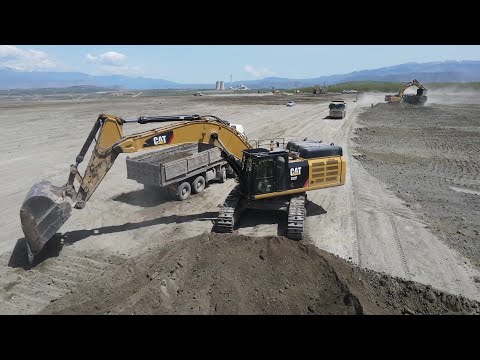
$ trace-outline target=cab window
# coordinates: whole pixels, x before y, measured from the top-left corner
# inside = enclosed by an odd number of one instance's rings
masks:
[[[256,186],[256,194],[263,194],[273,192],[273,159],[261,159],[258,163],[257,169]]]

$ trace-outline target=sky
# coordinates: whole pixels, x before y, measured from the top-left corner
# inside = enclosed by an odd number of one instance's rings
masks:
[[[182,83],[210,83],[222,80],[228,82],[232,76],[233,81],[252,80],[271,76],[303,79],[395,65],[410,62],[426,62],[456,60],[480,60],[480,45],[279,45],[111,45],[0,45],[0,67],[6,66],[23,71],[68,71],[79,72],[95,75],[121,75],[162,79]]]

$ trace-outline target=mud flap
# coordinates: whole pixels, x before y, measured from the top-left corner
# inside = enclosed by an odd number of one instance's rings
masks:
[[[26,241],[29,260],[31,263],[34,258],[42,249],[45,245],[67,220],[71,214],[71,204],[63,199],[63,188],[54,186],[49,181],[44,181],[34,185],[26,196],[20,211],[20,216],[22,228]]]

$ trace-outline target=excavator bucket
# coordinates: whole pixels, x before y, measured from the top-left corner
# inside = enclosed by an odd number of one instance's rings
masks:
[[[63,199],[63,188],[54,186],[49,181],[43,181],[34,185],[29,192],[26,197],[20,211],[21,224],[26,240],[29,261],[32,262],[34,258],[42,249],[49,240],[55,234],[71,215],[71,204]]]

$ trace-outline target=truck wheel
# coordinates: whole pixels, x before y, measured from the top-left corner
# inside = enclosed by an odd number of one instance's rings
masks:
[[[192,191],[197,194],[203,191],[205,187],[205,183],[206,183],[205,179],[203,176],[199,176],[195,178],[195,179],[192,183]]]
[[[232,168],[228,165],[225,166],[225,167],[227,175],[227,178],[232,177],[236,176],[235,175],[235,174]]]
[[[227,178],[226,174],[226,170],[225,167],[221,167],[220,172],[220,177],[219,181],[222,183],[224,183],[225,182]]]
[[[187,182],[182,182],[178,187],[177,195],[177,199],[181,201],[185,200],[190,196],[191,192],[191,187],[189,183]]]

